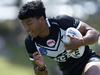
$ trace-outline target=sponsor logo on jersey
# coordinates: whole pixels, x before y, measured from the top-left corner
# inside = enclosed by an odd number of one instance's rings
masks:
[[[47,45],[51,47],[55,45],[55,40],[51,39],[50,38],[47,42]]]
[[[41,47],[40,46],[39,50],[42,55],[47,55],[47,52],[45,48]]]
[[[66,62],[67,60],[70,56],[67,52],[66,49],[65,51],[53,59],[56,61],[61,62]]]

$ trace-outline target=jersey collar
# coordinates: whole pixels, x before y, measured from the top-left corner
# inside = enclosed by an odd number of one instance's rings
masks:
[[[46,21],[49,27],[51,27],[51,26],[49,22],[48,18],[46,18]]]

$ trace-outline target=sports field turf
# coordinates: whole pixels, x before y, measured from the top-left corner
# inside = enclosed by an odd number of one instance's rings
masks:
[[[13,64],[10,62],[5,58],[0,57],[0,75],[35,75],[32,69],[28,67],[23,66],[15,64]]]

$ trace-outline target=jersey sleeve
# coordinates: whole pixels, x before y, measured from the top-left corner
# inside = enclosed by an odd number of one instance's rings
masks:
[[[35,43],[31,38],[29,35],[25,40],[25,44],[27,52],[28,52],[29,58],[30,60],[34,60],[32,54],[37,51],[38,51],[35,45]]]
[[[61,15],[63,16],[58,16],[56,17],[58,24],[59,22],[59,27],[65,30],[70,27],[79,28],[81,21],[80,20],[66,15]]]

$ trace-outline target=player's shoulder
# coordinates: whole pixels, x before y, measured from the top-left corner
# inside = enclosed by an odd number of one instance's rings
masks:
[[[52,17],[47,17],[51,20],[56,20],[57,21],[62,20],[66,20],[70,21],[74,20],[74,17],[66,15],[59,15]]]
[[[74,22],[75,24],[75,19],[73,17],[66,15],[59,15],[53,18],[57,23],[58,23],[59,27],[65,30],[69,27],[73,27]]]
[[[64,20],[64,19],[68,20],[72,20],[75,19],[71,16],[65,15],[59,15],[55,17],[55,19],[60,20]]]
[[[53,23],[55,22],[59,24],[60,25],[64,24],[62,25],[67,24],[69,25],[74,23],[75,21],[76,20],[72,17],[67,15],[57,15],[59,16],[49,17],[48,18],[50,23],[54,22]]]

